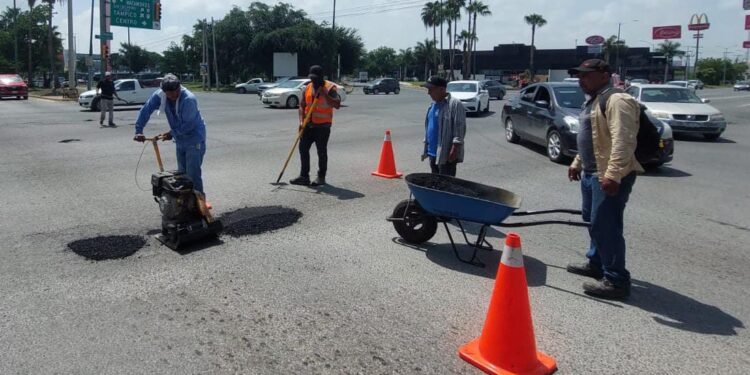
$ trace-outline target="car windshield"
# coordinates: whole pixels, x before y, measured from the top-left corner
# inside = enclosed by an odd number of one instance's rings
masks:
[[[289,81],[292,78],[290,77],[284,77],[279,79],[275,82],[278,84]]]
[[[557,101],[559,106],[565,108],[570,108],[581,109],[585,100],[585,95],[580,87],[556,87],[553,89]]]
[[[281,88],[295,88],[301,84],[303,82],[301,81],[295,80],[291,81],[292,80],[283,82],[276,87]]]
[[[475,92],[477,91],[477,87],[476,83],[449,83],[447,86],[447,91],[450,92]]]
[[[7,84],[14,83],[23,82],[23,81],[20,77],[16,76],[14,77],[0,77],[0,82],[4,83],[2,84]]]
[[[748,82],[746,81],[740,81],[735,84],[739,85],[748,85]]]
[[[677,88],[643,88],[641,95],[641,101],[646,102],[677,103],[702,103],[700,98],[692,92],[692,90]]]

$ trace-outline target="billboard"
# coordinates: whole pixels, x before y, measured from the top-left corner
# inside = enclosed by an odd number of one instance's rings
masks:
[[[273,55],[273,77],[294,77],[298,75],[298,62],[296,53],[276,52]]]
[[[661,26],[653,27],[652,32],[652,39],[656,40],[659,39],[681,39],[681,25],[674,25],[672,26]]]
[[[703,13],[699,15],[694,13],[691,17],[690,23],[687,28],[692,31],[697,31],[706,30],[710,28],[710,24],[707,15]]]

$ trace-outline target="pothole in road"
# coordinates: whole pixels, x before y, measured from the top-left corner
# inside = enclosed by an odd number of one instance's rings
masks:
[[[233,237],[240,237],[250,235],[255,235],[288,227],[294,224],[303,216],[302,212],[295,209],[281,206],[265,206],[261,207],[247,207],[223,214],[221,219],[225,229],[223,233]]]
[[[69,243],[68,246],[73,252],[88,259],[99,261],[104,260],[125,258],[133,254],[146,245],[146,240],[144,237],[131,235],[123,235],[121,236],[103,236],[79,240]]]
[[[80,139],[65,139],[58,142],[59,143],[64,143],[79,142],[82,140]]]

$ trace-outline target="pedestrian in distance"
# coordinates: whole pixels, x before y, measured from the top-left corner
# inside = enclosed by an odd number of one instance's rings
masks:
[[[99,81],[96,86],[97,92],[100,96],[99,104],[101,113],[100,114],[100,126],[102,126],[105,118],[105,112],[109,112],[109,118],[108,125],[111,127],[116,127],[113,117],[113,100],[115,96],[118,100],[122,100],[117,94],[111,75],[111,72],[105,72],[104,79]]]
[[[635,155],[639,125],[640,106],[633,97],[623,92],[613,92],[610,67],[605,61],[597,59],[585,60],[579,67],[570,69],[569,73],[578,75],[580,88],[590,97],[580,115],[580,128],[577,138],[578,153],[568,170],[568,176],[571,181],[580,181],[582,196],[582,212],[584,220],[591,223],[589,230],[590,242],[587,254],[588,261],[580,264],[570,264],[566,267],[568,272],[594,278],[595,282],[584,282],[583,289],[588,294],[602,298],[625,299],[630,295],[631,277],[625,263],[626,245],[623,233],[624,212],[638,172],[644,172]]]
[[[158,110],[157,116],[164,111],[171,130],[158,136],[164,140],[174,139],[176,147],[176,157],[179,171],[186,174],[192,181],[194,190],[204,194],[204,189],[201,169],[206,149],[206,126],[199,110],[197,100],[193,93],[181,86],[179,79],[174,74],[166,74],[162,80],[160,90],[156,90],[149,98],[138,114],[136,122],[134,141],[145,142],[143,131],[153,112]]]
[[[299,149],[301,165],[300,175],[290,181],[291,184],[309,186],[321,186],[326,184],[326,179],[328,158],[327,147],[333,121],[333,110],[341,108],[341,100],[333,83],[324,79],[324,75],[322,67],[318,65],[312,65],[309,70],[309,77],[311,81],[306,87],[299,105],[300,132],[303,131],[299,144]],[[315,144],[318,157],[318,168],[317,177],[314,181],[310,182],[310,147]],[[310,115],[307,124],[304,120]],[[314,106],[313,103],[317,99]]]
[[[452,97],[447,91],[447,82],[443,77],[431,76],[425,85],[428,90],[428,94],[433,101],[427,111],[425,122],[425,129],[424,146],[421,160],[429,159],[431,173],[451,176],[455,177],[458,163],[463,162],[464,154],[464,138],[466,130],[466,115],[464,105],[457,99]]]

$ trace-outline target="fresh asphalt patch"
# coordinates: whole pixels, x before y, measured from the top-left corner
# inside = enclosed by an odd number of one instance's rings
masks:
[[[295,224],[303,216],[302,212],[295,209],[281,206],[264,206],[262,207],[247,207],[223,214],[220,219],[225,227],[223,233],[232,237],[240,237],[250,235],[256,235],[267,232],[281,229]]]
[[[119,236],[103,236],[79,240],[69,243],[68,246],[73,252],[86,258],[97,261],[124,258],[133,254],[146,245],[146,240],[143,236],[125,235]]]

